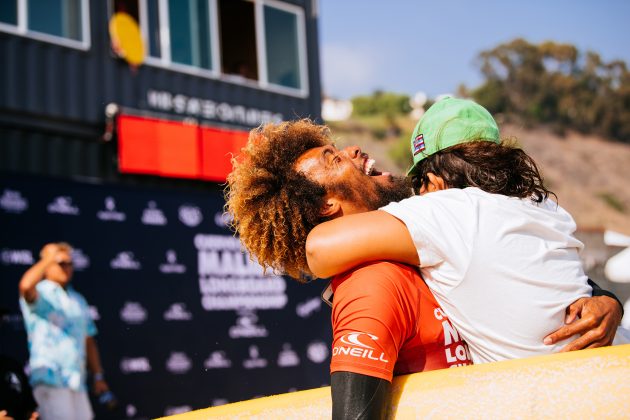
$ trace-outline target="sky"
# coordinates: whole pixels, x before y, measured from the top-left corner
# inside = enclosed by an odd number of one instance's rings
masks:
[[[598,53],[605,62],[619,58],[630,65],[630,0],[432,0],[318,0],[321,79],[324,95],[344,100],[360,94],[370,94],[376,89],[412,95],[422,90],[431,98],[441,94],[456,92],[458,86],[463,83],[468,87],[478,86],[483,81],[477,57],[480,52],[520,37],[532,43],[539,43],[548,40],[575,45],[581,53],[591,50]]]

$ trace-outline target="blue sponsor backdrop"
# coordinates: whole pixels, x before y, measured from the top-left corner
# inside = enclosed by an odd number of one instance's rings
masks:
[[[74,287],[88,299],[99,331],[97,338],[107,379],[120,404],[113,412],[92,401],[98,419],[149,418],[268,395],[328,385],[331,338],[330,309],[318,298],[325,285],[322,281],[304,285],[285,277],[263,274],[261,268],[241,253],[239,244],[225,225],[222,209],[224,203],[220,187],[204,193],[157,189],[152,190],[0,174],[0,306],[9,310],[0,329],[0,351],[24,362],[28,359],[26,338],[19,310],[17,284],[25,270],[38,259],[39,250],[46,242],[67,241],[75,247]]]

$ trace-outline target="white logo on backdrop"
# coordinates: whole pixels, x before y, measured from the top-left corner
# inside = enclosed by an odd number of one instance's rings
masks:
[[[3,249],[1,253],[1,260],[3,265],[31,265],[35,263],[34,258],[30,250],[22,249]]]
[[[221,398],[216,398],[211,401],[211,406],[218,406],[226,404],[229,402],[227,399]]]
[[[164,312],[164,319],[168,321],[180,321],[191,320],[193,317],[191,312],[187,310],[185,303],[181,303],[177,302],[179,303],[174,303],[170,306],[168,310]]]
[[[249,358],[243,361],[243,366],[245,369],[249,369],[262,368],[266,367],[268,363],[266,359],[260,357],[258,347],[252,344],[249,348]]]
[[[232,223],[233,219],[232,215],[226,212],[216,212],[214,218],[215,225],[222,228],[226,228],[227,227]]]
[[[239,310],[236,325],[229,328],[229,335],[231,338],[254,337],[264,337],[268,336],[268,330],[263,326],[256,325],[258,318],[255,312],[247,310]]]
[[[320,309],[322,305],[322,301],[320,297],[315,297],[302,303],[299,303],[296,307],[296,313],[299,317],[303,318],[307,318]]]
[[[0,207],[4,210],[9,213],[22,213],[28,209],[28,203],[27,199],[22,196],[20,191],[5,189],[0,197]]]
[[[129,403],[126,407],[126,411],[127,417],[132,418],[136,415],[137,411],[137,409],[134,405],[130,404]]]
[[[210,355],[204,362],[204,367],[207,369],[214,369],[227,368],[231,367],[232,363],[227,357],[224,351],[213,351]]]
[[[135,258],[133,252],[127,251],[121,251],[110,263],[111,269],[134,270],[138,270],[141,268],[141,264]]]
[[[72,248],[72,258],[74,269],[77,271],[82,271],[90,266],[90,259],[82,250],[77,248]]]
[[[177,262],[177,255],[175,251],[170,248],[166,253],[166,257],[167,263],[159,265],[159,270],[165,274],[175,273],[180,274],[186,272],[186,266]]]
[[[296,366],[300,364],[300,360],[296,352],[291,349],[291,345],[288,343],[284,343],[282,351],[279,353],[277,361],[278,366],[283,367],[287,367]]]
[[[147,205],[148,207],[144,209],[142,215],[141,220],[143,224],[148,225],[167,225],[167,219],[161,209],[157,208],[157,205],[155,201],[149,201]]]
[[[120,360],[120,368],[123,373],[150,372],[152,369],[148,358],[144,357],[140,357],[130,358],[126,357]]]
[[[68,196],[58,196],[52,202],[48,204],[47,209],[48,213],[53,214],[58,214],[71,215],[75,216],[80,214],[79,208],[72,203],[72,197]]]
[[[95,321],[99,320],[101,319],[100,314],[97,307],[92,305],[89,305],[88,308],[90,316],[91,319]]]
[[[203,216],[201,211],[199,207],[192,205],[183,205],[179,207],[179,220],[184,224],[190,227],[194,227],[199,225],[203,220]]]
[[[129,324],[142,324],[146,320],[148,315],[146,310],[140,303],[136,302],[125,302],[124,306],[120,312],[120,316],[123,321]]]
[[[169,416],[179,414],[186,413],[193,410],[192,406],[184,405],[182,406],[167,406],[165,409],[165,413],[164,411],[165,416]]]
[[[260,265],[250,259],[247,253],[242,252],[240,241],[232,236],[222,235],[197,234],[194,239],[194,244],[198,251],[198,263],[199,285],[202,296],[202,306],[206,311],[219,310],[232,310],[247,309],[251,310],[280,309],[287,305],[286,282],[284,278],[278,275],[265,275]]]
[[[307,349],[307,355],[308,359],[315,363],[320,363],[324,362],[327,358],[329,354],[329,350],[327,345],[323,342],[319,341],[314,342],[310,343]]]
[[[105,205],[105,210],[101,210],[97,212],[97,216],[100,220],[107,221],[111,221],[122,222],[126,220],[126,214],[122,212],[117,211],[116,206],[115,200],[112,196],[107,196],[104,201]]]
[[[192,363],[189,357],[185,353],[181,352],[172,352],[166,364],[166,369],[172,373],[179,374],[185,373],[191,369]]]

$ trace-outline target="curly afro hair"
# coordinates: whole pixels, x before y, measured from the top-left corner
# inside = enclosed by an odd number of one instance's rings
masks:
[[[323,186],[310,180],[294,169],[296,160],[309,149],[332,144],[329,131],[325,126],[316,124],[307,119],[264,125],[251,131],[246,145],[239,156],[232,159],[233,169],[227,178],[227,186],[225,192],[226,210],[233,218],[232,226],[247,250],[266,269],[285,274],[302,281],[305,275],[311,274],[306,261],[305,246],[307,236],[312,228],[323,221],[320,211],[324,204],[326,191]]]

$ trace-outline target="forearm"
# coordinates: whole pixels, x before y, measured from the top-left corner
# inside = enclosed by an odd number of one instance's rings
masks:
[[[415,265],[419,264],[418,254],[412,239],[405,225],[399,220],[384,211],[371,211],[371,212],[356,214],[335,219],[316,226],[309,234],[306,245],[307,260],[311,271],[317,276],[323,278],[341,273],[362,263],[380,260],[390,260]]]
[[[36,285],[42,280],[43,280],[46,269],[55,261],[51,259],[41,259],[24,273],[19,283],[19,288],[20,296],[24,297],[27,302],[31,303],[37,298]]]
[[[93,374],[102,374],[103,372],[101,363],[100,356],[96,342],[93,337],[86,337],[86,353],[88,370]]]
[[[332,412],[332,420],[349,419],[355,420],[362,419],[382,419],[386,417],[391,391],[391,383],[383,379],[349,372],[336,372],[331,375]]]

